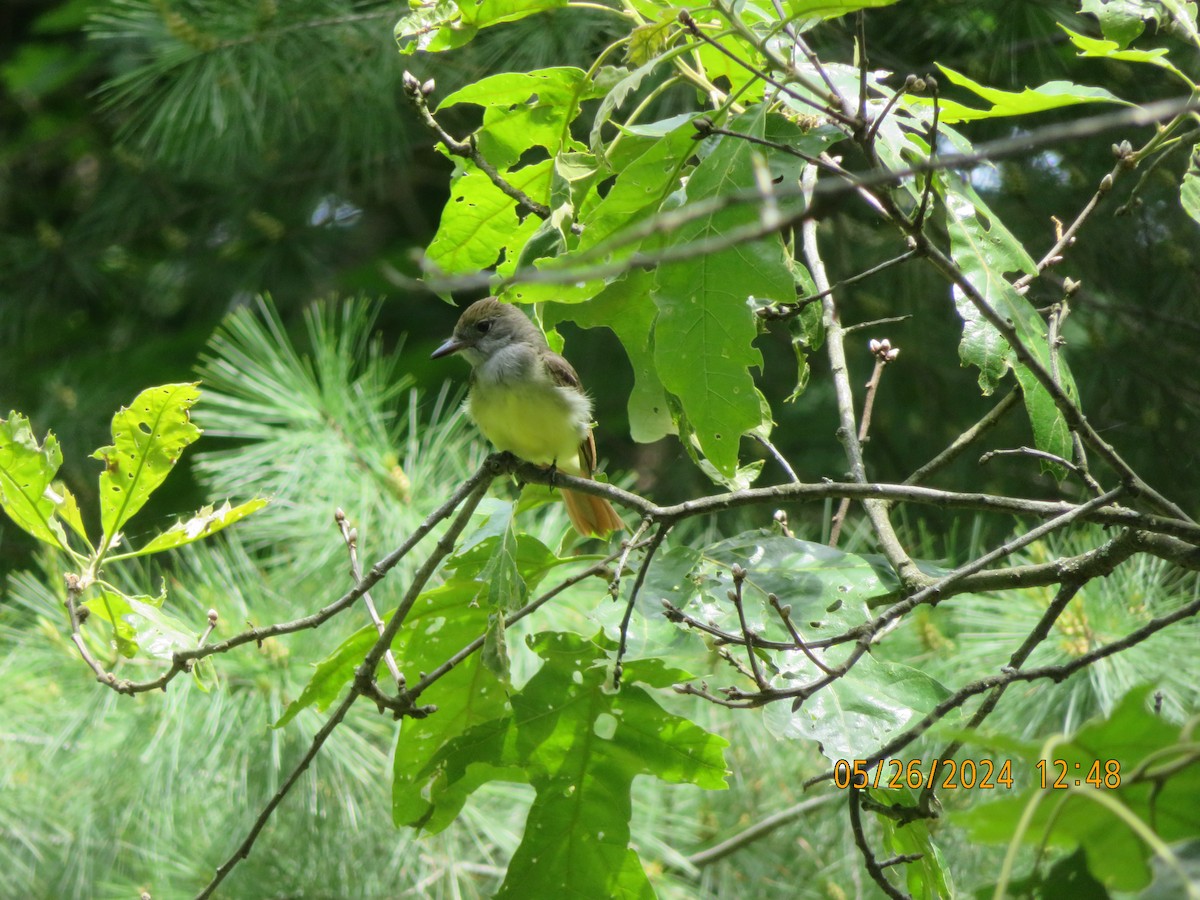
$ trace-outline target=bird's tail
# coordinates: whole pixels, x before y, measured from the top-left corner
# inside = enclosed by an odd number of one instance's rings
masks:
[[[611,504],[607,500],[596,496],[563,489],[561,495],[566,505],[568,514],[573,525],[579,534],[586,537],[598,536],[605,537],[612,532],[622,530],[624,526],[622,521]]]

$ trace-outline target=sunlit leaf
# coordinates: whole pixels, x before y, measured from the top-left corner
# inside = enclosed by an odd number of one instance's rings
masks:
[[[443,99],[438,111],[459,104],[473,104],[485,107],[483,123],[477,134],[479,149],[490,164],[500,169],[506,169],[516,163],[528,149],[542,146],[552,157],[562,149],[582,149],[583,145],[572,139],[568,125],[577,116],[579,103],[593,95],[591,81],[583,70],[571,67],[541,69],[525,73],[509,72],[496,74],[466,86]]]
[[[447,0],[428,0],[398,22],[394,30],[394,36],[403,54],[411,54],[416,51],[435,52],[457,48],[471,41],[479,30],[503,23],[517,20],[541,11],[567,5],[567,0],[465,0],[460,4]]]
[[[166,531],[157,535],[139,549],[130,553],[115,555],[114,559],[146,555],[177,547],[206,538],[243,519],[266,506],[270,501],[265,498],[256,498],[234,507],[227,501],[219,507],[206,506],[199,510],[188,520],[178,522]]]
[[[1132,105],[1102,88],[1079,85],[1063,81],[1050,82],[1035,88],[1027,88],[1020,92],[1011,92],[987,87],[960,73],[939,64],[939,68],[950,82],[971,91],[992,105],[987,108],[975,108],[944,98],[938,100],[940,120],[948,124],[1001,117],[1026,115],[1079,104],[1103,102]],[[914,105],[932,105],[932,98],[912,97],[908,101]]]
[[[188,411],[201,395],[196,384],[186,383],[157,386],[141,392],[128,407],[123,407],[112,419],[113,444],[96,450],[92,455],[106,464],[99,483],[101,522],[106,541],[111,544],[124,524],[140,509],[172,470],[184,448],[200,437],[200,430],[190,420]]]
[[[658,312],[654,335],[656,369],[666,390],[678,397],[688,424],[694,431],[705,457],[727,478],[736,472],[740,437],[763,422],[762,408],[750,368],[762,366],[761,354],[752,344],[757,335],[757,318],[751,304],[768,300],[786,301],[794,297],[794,282],[781,241],[775,236],[742,242],[683,261],[658,266],[653,296]],[[686,185],[688,202],[701,202],[754,187],[756,146],[746,141],[726,136],[695,170]],[[667,248],[726,239],[734,230],[758,222],[761,204],[742,202],[686,222],[667,237]],[[767,117],[763,107],[730,122],[730,129],[762,138],[765,133]]]
[[[62,462],[62,454],[53,432],[47,434],[43,444],[38,444],[27,417],[12,411],[8,420],[0,419],[0,503],[9,517],[21,528],[40,541],[66,548],[61,526],[57,527],[52,517],[63,499],[51,489],[52,481]]]
[[[541,222],[537,217],[519,208],[516,200],[506,194],[483,172],[469,162],[464,162],[462,172],[452,181],[450,198],[443,211],[437,233],[427,249],[428,261],[442,271],[451,274],[473,272],[493,267],[503,258],[514,263],[522,245]],[[507,182],[539,203],[547,200],[550,184],[552,160],[545,160],[514,171],[500,173]]]

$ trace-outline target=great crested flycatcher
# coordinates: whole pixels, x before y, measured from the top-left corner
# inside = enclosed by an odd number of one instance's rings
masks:
[[[466,410],[485,436],[497,449],[510,452],[526,462],[557,468],[574,475],[591,478],[597,454],[591,429],[592,405],[573,367],[561,356],[551,351],[541,331],[517,308],[489,297],[474,303],[463,312],[454,329],[453,335],[432,353],[434,359],[460,352],[472,365]],[[605,499],[564,489],[561,493],[573,526],[582,536],[603,536],[624,527],[614,508]]]

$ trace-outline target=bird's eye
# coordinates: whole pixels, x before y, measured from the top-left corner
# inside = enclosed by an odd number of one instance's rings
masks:
[[[480,334],[485,334],[489,331],[491,323],[490,320],[484,320],[477,323],[475,327]]]

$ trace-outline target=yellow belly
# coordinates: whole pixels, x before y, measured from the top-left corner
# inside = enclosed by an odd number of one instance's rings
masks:
[[[523,460],[542,465],[556,464],[561,469],[574,473],[581,473],[578,450],[590,424],[590,405],[586,397],[577,390],[546,383],[533,382],[528,384],[474,385],[468,400],[468,412],[485,436],[497,449],[510,452]]]

